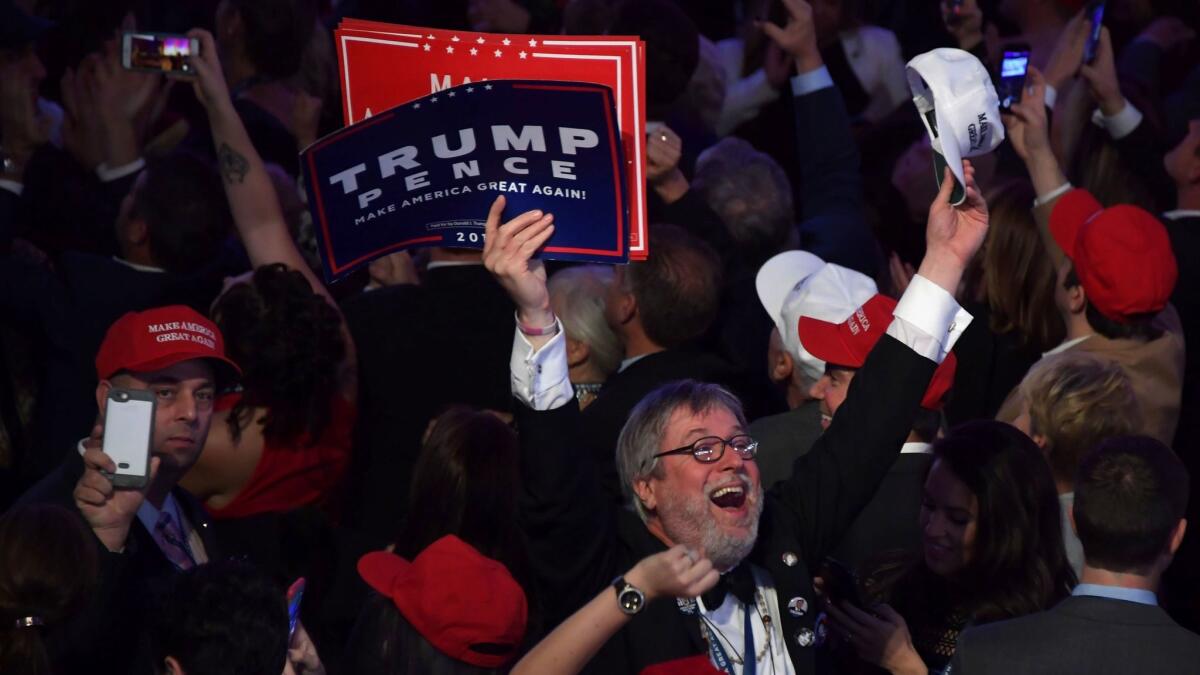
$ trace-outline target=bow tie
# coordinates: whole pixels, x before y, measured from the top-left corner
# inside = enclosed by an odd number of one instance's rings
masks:
[[[732,594],[746,606],[753,604],[756,589],[756,585],[748,565],[744,564],[739,564],[727,573],[721,575],[716,585],[701,596],[705,608],[709,611],[715,611],[723,604],[728,594]]]

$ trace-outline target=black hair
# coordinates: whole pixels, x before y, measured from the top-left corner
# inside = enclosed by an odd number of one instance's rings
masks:
[[[1123,436],[1106,439],[1082,460],[1075,477],[1074,515],[1076,528],[1088,565],[1114,572],[1145,574],[1166,550],[1175,527],[1184,516],[1189,494],[1189,475],[1186,467],[1174,452],[1159,441],[1145,436]]]
[[[241,18],[245,53],[259,75],[270,79],[285,79],[295,74],[299,69],[317,18],[316,3],[312,0],[229,0]]]
[[[1156,339],[1162,335],[1162,330],[1153,323],[1156,316],[1155,312],[1129,315],[1127,323],[1120,323],[1105,316],[1094,306],[1090,299],[1086,299],[1085,316],[1092,329],[1098,334],[1110,339],[1131,339],[1145,341],[1150,341]],[[1069,289],[1081,285],[1073,263],[1063,282],[1064,289]]]
[[[249,282],[234,285],[218,299],[211,312],[225,339],[226,353],[242,370],[243,396],[229,415],[229,424],[235,440],[250,422],[253,408],[264,407],[268,410],[263,429],[263,437],[287,442],[307,433],[312,444],[317,441],[330,422],[332,401],[340,386],[339,369],[345,357],[346,349],[339,314],[323,296],[316,293],[302,274],[280,263],[258,267]]]
[[[649,259],[632,264],[627,268],[626,281],[638,304],[639,317],[647,337],[656,344],[665,348],[675,348],[697,339],[705,333],[717,315],[722,275],[721,260],[708,244],[675,225],[655,224],[649,229],[649,244],[655,252]]]
[[[498,675],[509,670],[483,668],[457,660],[441,652],[412,627],[390,599],[372,590],[353,628],[347,646],[347,671],[360,675]]]
[[[85,665],[84,654],[73,654],[69,641],[59,638],[61,625],[90,600],[99,568],[98,542],[78,514],[58,505],[34,504],[16,506],[0,517],[0,672],[40,675],[58,672],[74,672]],[[41,626],[17,627],[17,621],[35,617]]]
[[[972,615],[980,623],[1025,615],[1046,609],[1068,594],[1076,580],[1067,560],[1062,535],[1059,500],[1053,476],[1038,447],[1025,434],[1007,424],[989,419],[961,424],[933,444],[935,461],[941,461],[976,497],[978,504],[977,532],[971,559],[958,576]]]
[[[236,559],[203,564],[177,575],[167,596],[161,603],[151,624],[152,654],[157,668],[162,669],[168,655],[177,660],[188,675],[278,675],[286,664],[289,625],[285,594],[266,574],[248,563]]]
[[[187,273],[198,271],[215,259],[230,231],[232,216],[217,171],[210,164],[188,152],[178,151],[163,157],[148,160],[144,175],[134,189],[131,217],[143,219],[147,226],[150,252],[157,264],[170,272]]]

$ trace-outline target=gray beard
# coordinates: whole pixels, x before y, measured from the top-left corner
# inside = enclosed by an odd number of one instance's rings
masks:
[[[702,548],[707,557],[718,571],[727,571],[739,563],[751,552],[757,539],[758,527],[763,505],[763,492],[761,484],[751,503],[750,524],[746,536],[737,536],[724,531],[713,519],[709,511],[709,498],[685,500],[668,505],[667,509],[660,509],[659,513],[665,533],[677,544],[681,543],[694,547]]]

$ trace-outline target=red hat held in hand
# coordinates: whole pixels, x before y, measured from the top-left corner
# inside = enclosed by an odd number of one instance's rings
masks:
[[[432,645],[447,656],[483,668],[500,668],[517,657],[526,630],[527,604],[525,594],[504,565],[483,555],[454,535],[447,535],[427,547],[410,562],[390,552],[372,552],[360,558],[357,566],[360,576],[376,591],[390,598],[412,627]]]
[[[893,319],[893,313],[898,302],[886,296],[877,293],[839,325],[807,317],[800,317],[798,328],[799,337],[805,349],[828,364],[856,369],[862,367],[871,351],[886,332]],[[956,357],[951,351],[936,370],[922,400],[921,407],[932,410],[940,409],[946,394],[952,386],[956,369]]]
[[[1132,205],[1118,205],[1106,209],[1085,189],[1073,189],[1058,200],[1051,214],[1049,231],[1071,261],[1088,300],[1104,317],[1125,325],[1138,315],[1155,314],[1165,307],[1174,289],[1178,274],[1176,261],[1166,229],[1159,220],[1147,211]]]

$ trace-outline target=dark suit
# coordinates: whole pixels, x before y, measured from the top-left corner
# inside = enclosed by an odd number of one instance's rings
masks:
[[[177,571],[161,551],[139,519],[134,517],[123,553],[112,553],[96,538],[95,543],[100,553],[100,576],[90,603],[63,627],[72,648],[96,655],[91,672],[126,675],[152,672],[146,636],[148,614],[157,596],[167,590]],[[36,484],[18,500],[18,504],[56,504],[78,513],[72,494],[84,468],[81,456],[72,448],[62,464]],[[211,523],[201,504],[187,491],[177,487],[171,492],[185,518],[202,540],[208,560],[218,560],[218,548]]]
[[[749,424],[748,432],[759,444],[756,460],[764,487],[768,487],[791,476],[794,461],[810,450],[821,434],[819,401],[814,399],[806,402],[799,407],[789,411],[756,419]]]
[[[794,475],[767,491],[756,544],[748,559],[771,574],[781,609],[793,598],[803,598],[815,605],[811,573],[871,497],[876,485],[887,471],[909,430],[935,365],[890,336],[884,336],[857,375],[836,420],[811,451],[796,461]],[[575,433],[579,414],[571,404],[540,413],[518,405],[523,475],[522,523],[530,540],[530,559],[546,593],[549,625],[557,624],[640,559],[665,548],[632,512],[606,504],[595,477],[580,460]],[[640,673],[645,666],[706,653],[697,618],[684,616],[670,599],[652,603],[604,646],[587,670],[596,673]],[[817,651],[797,643],[796,635],[812,636],[816,614],[815,608],[796,616],[785,610],[779,621],[797,675],[818,672]]]
[[[842,537],[832,556],[856,569],[873,556],[882,552],[899,550],[918,551],[921,545],[921,531],[919,525],[919,517],[924,481],[934,457],[930,454],[905,453],[898,456],[878,485],[874,495]]]
[[[1173,674],[1194,673],[1200,668],[1200,637],[1181,628],[1160,607],[1092,596],[1071,596],[1048,611],[973,628],[961,634],[951,667],[953,675],[976,675],[1021,673],[1025,675],[1076,673],[1092,675],[1139,673]]]

